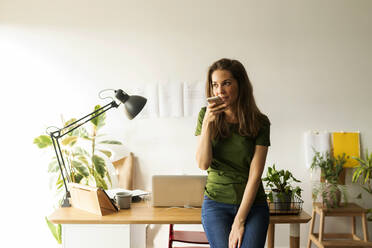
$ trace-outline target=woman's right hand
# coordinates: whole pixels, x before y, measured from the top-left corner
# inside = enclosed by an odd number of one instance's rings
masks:
[[[207,106],[206,112],[203,119],[201,135],[198,138],[198,142],[196,156],[196,160],[200,169],[204,170],[208,169],[211,163],[212,159],[211,133],[211,124],[216,118],[218,114],[224,111],[227,107],[225,103],[221,104],[212,103]]]
[[[217,103],[212,103],[208,105],[206,111],[203,121],[203,125],[208,124],[216,120],[217,115],[223,112],[224,112],[227,107],[226,103],[219,104]]]

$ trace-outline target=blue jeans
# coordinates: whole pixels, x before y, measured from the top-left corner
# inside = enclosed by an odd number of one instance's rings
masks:
[[[202,221],[203,227],[211,247],[212,248],[228,248],[229,236],[233,222],[240,205],[222,203],[212,200],[205,195],[202,207]],[[257,203],[252,206],[246,220],[245,227],[241,248],[263,248],[265,244],[266,236],[269,223],[269,211],[267,203]]]

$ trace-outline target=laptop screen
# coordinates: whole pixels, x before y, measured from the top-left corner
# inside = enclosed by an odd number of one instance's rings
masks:
[[[205,186],[206,184],[207,176],[201,175],[154,175],[152,178],[152,205],[160,207],[199,207],[202,205]]]

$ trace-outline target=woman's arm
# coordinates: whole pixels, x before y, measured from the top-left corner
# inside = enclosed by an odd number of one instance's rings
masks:
[[[246,186],[241,204],[237,213],[235,217],[234,221],[230,235],[229,242],[229,247],[240,247],[244,231],[244,224],[253,203],[255,199],[257,191],[261,182],[261,177],[263,172],[267,154],[268,150],[268,146],[264,146],[256,145],[254,155],[251,162],[248,181]]]
[[[212,122],[216,119],[217,114],[221,113],[226,107],[226,104],[217,105],[213,103],[207,106],[202,125],[201,133],[198,139],[196,155],[196,160],[199,168],[206,171],[209,167],[212,159],[212,155],[211,132],[211,126]]]
[[[196,158],[198,165],[199,168],[203,170],[207,170],[208,169],[212,159],[212,149],[211,140],[210,135],[211,137],[210,123],[204,123],[203,121],[203,125],[202,129],[201,134],[198,138],[197,149],[196,154]]]

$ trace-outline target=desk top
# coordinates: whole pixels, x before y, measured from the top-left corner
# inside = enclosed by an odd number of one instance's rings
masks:
[[[143,202],[138,203],[132,203],[130,209],[126,210],[120,210],[119,212],[103,216],[96,215],[82,210],[70,207],[71,208],[59,208],[47,218],[53,223],[58,224],[201,224],[201,208],[169,208],[149,207]],[[270,223],[274,224],[283,223],[307,223],[311,218],[304,210],[298,215],[284,215],[270,216]]]
[[[47,218],[53,223],[58,224],[201,224],[201,208],[164,208],[156,207],[158,208],[149,207],[143,201],[138,203],[132,203],[130,209],[119,210],[119,212],[110,214],[103,216],[96,215],[82,210],[70,207],[71,208],[59,208]]]

